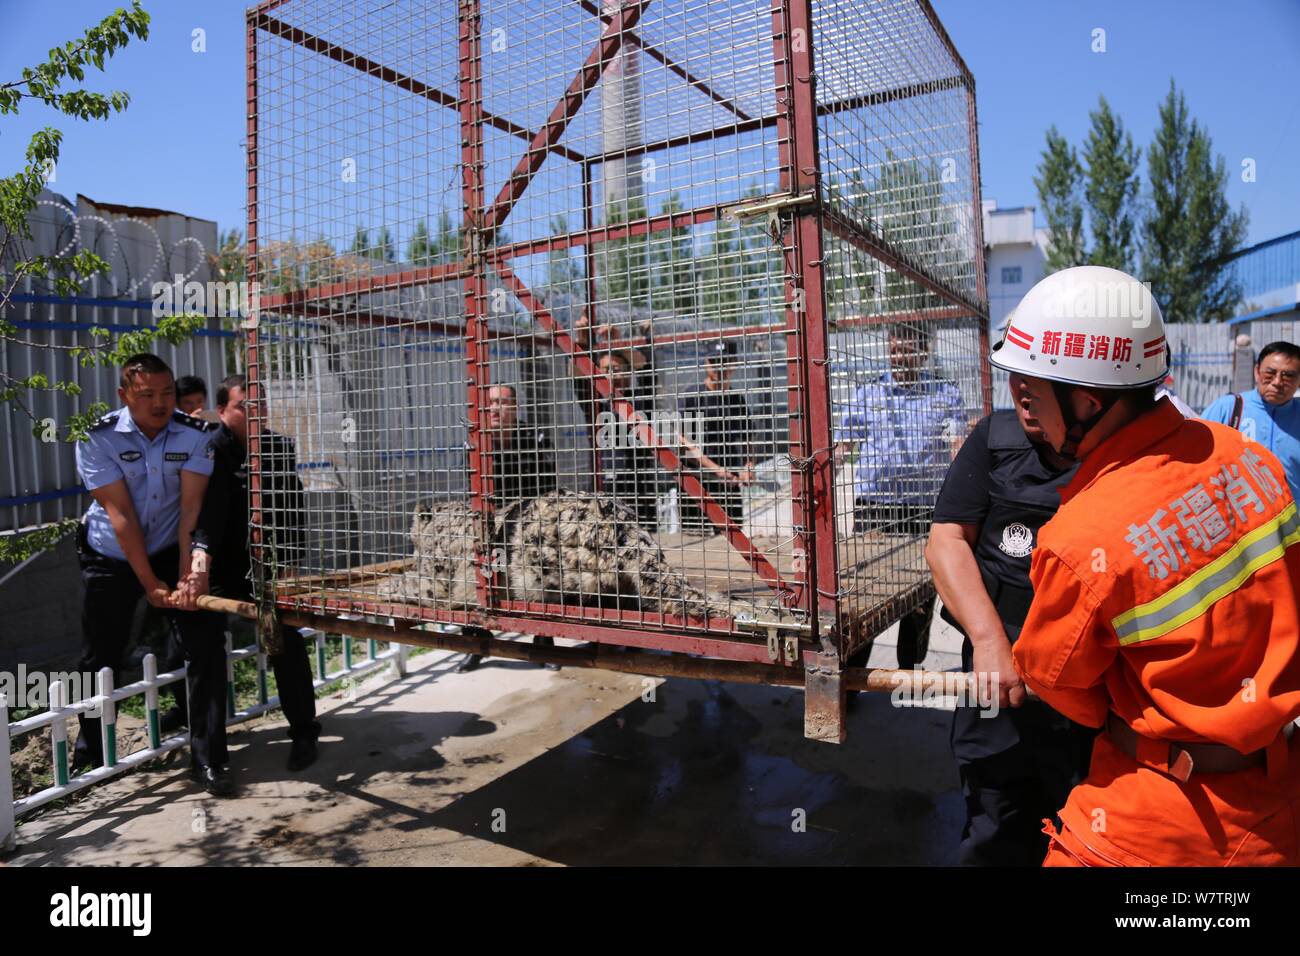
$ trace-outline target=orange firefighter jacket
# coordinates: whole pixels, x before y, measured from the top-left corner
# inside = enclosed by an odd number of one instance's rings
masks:
[[[1141,735],[1175,741],[1221,743],[1245,753],[1266,747],[1300,711],[1300,522],[1279,461],[1268,451],[1225,425],[1185,419],[1167,399],[1108,438],[1084,460],[1072,481],[1061,492],[1063,506],[1041,530],[1030,570],[1035,599],[1012,655],[1023,680],[1049,705],[1077,722],[1100,728],[1111,710]]]

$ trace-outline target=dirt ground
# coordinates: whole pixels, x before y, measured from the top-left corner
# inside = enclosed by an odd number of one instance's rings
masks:
[[[9,865],[599,865],[814,863],[928,865],[953,863],[963,807],[948,747],[950,712],[892,706],[887,695],[861,695],[849,715],[849,742],[839,746],[808,741],[802,735],[803,693],[782,688],[651,678],[572,668],[556,673],[522,662],[491,660],[473,674],[455,675],[456,656],[437,652],[417,657],[403,680],[375,678],[349,693],[320,700],[324,730],[318,764],[297,775],[283,769],[289,746],[282,721],[270,717],[232,732],[232,763],[240,790],[235,798],[221,801],[202,792],[184,775],[185,752],[171,755],[159,770],[126,774],[66,806],[23,821]],[[925,666],[936,669],[954,665],[950,635],[939,639]],[[894,650],[885,638],[873,653],[888,664]]]

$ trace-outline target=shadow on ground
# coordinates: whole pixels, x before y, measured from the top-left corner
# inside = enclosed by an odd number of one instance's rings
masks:
[[[320,761],[303,774],[287,773],[288,740],[281,724],[259,725],[231,737],[242,798],[226,802],[207,797],[183,774],[183,754],[161,772],[139,773],[34,826],[10,863],[23,864],[196,865],[450,863],[606,865],[783,864],[943,865],[954,863],[963,805],[948,745],[949,712],[893,708],[888,695],[861,695],[849,716],[849,742],[837,746],[803,738],[803,694],[792,689],[686,680],[649,682],[627,675],[571,670],[552,675],[489,663],[473,675],[453,675],[449,658],[364,692],[327,714]]]
[[[670,680],[658,689],[658,697],[685,697],[683,710],[670,728],[651,705],[635,701],[556,748],[463,797],[427,818],[434,824],[566,865],[747,864],[847,864],[940,865],[953,863],[962,821],[962,801],[946,750],[948,714],[897,711],[883,695],[860,699],[852,714],[850,743],[837,746],[803,739],[802,694],[781,689]],[[913,721],[908,747],[897,747],[900,720]],[[933,778],[920,765],[941,771]]]

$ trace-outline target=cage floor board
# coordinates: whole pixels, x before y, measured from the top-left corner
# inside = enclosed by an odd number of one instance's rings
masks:
[[[733,617],[743,614],[764,623],[790,623],[794,618],[777,607],[773,590],[753,570],[745,558],[720,535],[706,536],[686,533],[657,535],[665,560],[698,588],[728,608]],[[851,616],[865,615],[928,579],[928,571],[923,557],[924,539],[863,533],[839,541],[840,603]],[[369,603],[418,603],[426,606],[462,610],[475,606],[465,603],[399,601],[380,586],[411,573],[412,559],[396,559],[329,572],[285,578],[276,584],[279,597]],[[754,547],[774,565],[784,579],[793,583],[799,580],[788,539],[754,538]]]

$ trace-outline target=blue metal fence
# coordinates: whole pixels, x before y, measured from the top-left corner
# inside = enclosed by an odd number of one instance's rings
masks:
[[[1291,233],[1268,240],[1234,253],[1229,265],[1232,274],[1241,287],[1243,298],[1247,300],[1265,293],[1300,283],[1300,231]]]
[[[34,345],[10,340],[0,344],[0,371],[19,379],[41,372],[51,381],[73,381],[83,389],[79,397],[56,392],[38,392],[23,400],[38,419],[50,418],[60,425],[70,413],[82,411],[99,400],[117,408],[117,369],[82,368],[70,348],[100,343],[92,333],[101,328],[114,335],[151,328],[152,300],[115,296],[116,282],[92,277],[86,295],[64,296],[40,292],[29,277],[11,298],[3,318],[21,330],[21,337]],[[42,441],[32,433],[32,421],[10,402],[0,413],[0,533],[35,527],[82,514],[89,503],[76,474],[74,445],[64,441]],[[179,375],[194,374],[204,378],[211,388],[227,374],[226,346],[238,334],[223,328],[221,318],[213,318],[189,340],[176,346],[157,340],[155,350]]]

